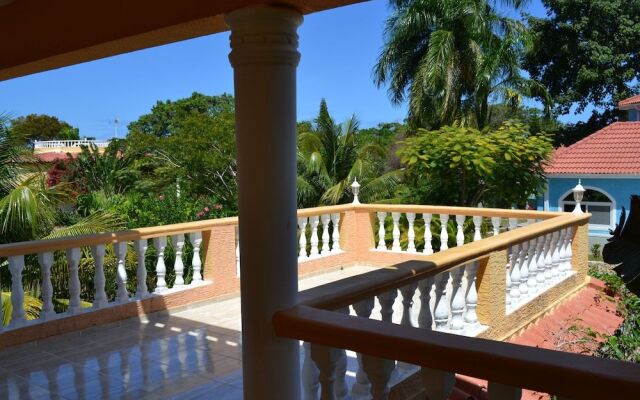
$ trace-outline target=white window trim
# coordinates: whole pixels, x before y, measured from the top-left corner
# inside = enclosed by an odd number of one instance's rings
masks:
[[[606,191],[600,188],[594,186],[584,185],[582,186],[586,189],[600,192],[608,197],[611,201],[610,203],[606,202],[596,202],[584,201],[580,204],[589,205],[587,204],[598,205],[610,205],[610,225],[596,224],[589,224],[589,227],[595,229],[614,229],[616,224],[616,202],[613,196],[612,196]],[[575,205],[575,201],[564,201],[562,200],[571,194],[573,189],[569,189],[559,198],[558,205],[560,211],[564,211],[564,204]]]

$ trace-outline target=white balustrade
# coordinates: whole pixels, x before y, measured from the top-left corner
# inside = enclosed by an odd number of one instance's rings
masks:
[[[408,242],[407,251],[412,253],[416,253],[414,222],[415,222],[416,214],[414,213],[406,213],[406,217],[408,222],[408,232],[407,236],[408,238]]]
[[[393,224],[392,233],[393,242],[392,243],[392,251],[401,251],[400,240],[400,236],[399,221],[401,214],[402,213],[396,212],[392,212],[392,220]]]
[[[361,396],[363,397],[368,395],[370,391],[370,383],[363,367],[362,354],[358,353],[357,356],[358,368],[356,372],[355,382],[352,388],[352,395],[357,396]],[[366,318],[370,317],[375,304],[374,298],[370,298],[354,304],[353,307],[355,312],[358,317]]]
[[[473,241],[477,241],[482,239],[481,231],[482,221],[482,217],[480,216],[473,216],[472,221],[473,221],[474,229],[474,234]]]
[[[41,277],[42,281],[41,294],[43,303],[39,319],[45,321],[55,318],[56,314],[53,304],[53,288],[51,280],[51,269],[54,260],[52,252],[48,252],[38,254],[38,261],[41,268]]]
[[[92,257],[93,255],[95,269],[94,274],[94,284],[95,292],[93,306],[94,309],[99,309],[105,307],[108,303],[108,301],[105,289],[104,259],[105,251],[105,245],[102,244],[98,245],[92,246]]]
[[[145,264],[146,256],[146,252],[148,247],[148,243],[146,239],[141,239],[134,242],[137,260],[136,277],[136,293],[135,295],[136,299],[142,299],[147,298],[149,294],[146,279],[147,279],[146,262]]]
[[[329,217],[331,218],[332,228],[333,229],[332,234],[332,246],[331,251],[334,253],[341,251],[340,242],[340,213],[334,213]]]
[[[311,228],[311,241],[310,239],[311,247],[309,257],[315,257],[319,255],[319,249],[318,247],[319,243],[318,234],[319,216],[311,216],[309,220]]]
[[[69,304],[67,313],[71,315],[77,314],[81,312],[81,304],[80,291],[81,291],[79,275],[79,265],[81,254],[80,248],[74,248],[66,250],[66,255],[68,264],[69,276]]]
[[[431,214],[423,213],[423,218],[425,226],[424,231],[424,246],[423,253],[427,255],[433,254],[432,241],[431,222],[432,216]]]
[[[521,297],[526,298],[529,294],[528,285],[529,271],[528,267],[530,252],[529,246],[529,242],[526,241],[521,244],[521,255],[519,261],[519,272],[520,284],[519,289]]]
[[[173,288],[180,288],[184,286],[184,264],[182,258],[183,250],[185,243],[184,234],[172,235],[172,242],[175,254],[174,268],[175,278]]]
[[[551,260],[552,258],[551,279],[554,284],[558,279],[558,270],[560,258],[559,255],[560,235],[558,231],[552,232],[552,249]]]
[[[89,146],[92,144],[99,148],[105,148],[109,146],[110,141],[103,141],[95,140],[81,139],[79,140],[63,140],[41,141],[34,141],[34,148],[38,149],[41,148],[59,148],[74,147]]]
[[[116,254],[117,263],[116,274],[117,289],[116,298],[116,303],[125,303],[129,301],[129,296],[127,288],[126,258],[127,250],[128,245],[127,242],[119,242],[114,244],[114,250]]]
[[[465,266],[464,265],[451,269],[451,285],[452,289],[451,312],[450,329],[455,332],[461,331],[464,327],[464,319],[463,317],[465,305],[465,297],[462,288],[462,280],[465,270]]]
[[[449,303],[447,299],[446,287],[449,279],[449,272],[443,272],[436,276],[435,283],[435,303],[434,312],[435,330],[441,331],[447,329],[449,316]]]
[[[528,260],[528,278],[527,282],[528,290],[529,294],[531,295],[536,292],[537,288],[537,256],[536,252],[538,251],[537,244],[537,238],[535,238],[530,241],[529,245]]]
[[[11,304],[12,308],[11,321],[9,327],[12,328],[18,328],[24,326],[26,323],[26,318],[23,304],[24,302],[24,291],[22,283],[22,273],[25,267],[24,260],[24,256],[12,256],[8,258],[9,269],[11,276]]]
[[[318,391],[320,387],[319,371],[311,357],[311,343],[305,342],[303,345],[304,356],[301,374],[303,397],[304,400],[316,400],[318,397]]]
[[[364,354],[362,356],[363,368],[369,379],[371,386],[370,394],[372,399],[377,400],[387,399],[389,394],[389,381],[395,369],[395,361],[380,358]]]
[[[519,273],[521,258],[521,246],[517,244],[512,246],[511,259],[510,290],[511,304],[519,303],[520,293],[520,271]]]
[[[493,236],[497,236],[500,232],[501,225],[502,219],[501,217],[491,217],[492,226],[493,230]]]
[[[156,285],[155,292],[160,293],[167,290],[166,278],[166,267],[164,259],[164,252],[167,244],[166,237],[158,237],[154,239],[154,246],[157,252],[156,275]]]
[[[318,216],[302,217],[297,219],[300,236],[298,242],[299,248],[298,257],[298,261],[302,262],[319,257],[327,256],[341,252],[340,241],[340,213],[322,214]],[[307,236],[307,226],[309,226],[310,236]],[[321,234],[318,236],[318,229],[321,225]],[[307,253],[307,245],[310,244],[310,251]]]
[[[457,227],[456,240],[456,246],[460,246],[464,245],[464,232],[463,227],[464,229],[465,216],[463,215],[456,215],[455,218]]]
[[[324,214],[319,218],[321,218],[322,230],[322,241],[321,254],[326,255],[330,253],[330,242],[329,230],[330,214]]]
[[[202,264],[200,252],[202,241],[202,232],[195,232],[190,234],[190,238],[192,245],[193,249],[192,268],[193,273],[192,284],[197,284],[203,282],[202,269]]]
[[[433,322],[433,318],[430,305],[431,293],[434,283],[434,277],[429,277],[419,282],[418,285],[420,293],[420,309],[418,317],[418,327],[425,329],[432,330]]]
[[[476,310],[477,309],[478,297],[476,285],[477,271],[479,267],[479,263],[475,261],[466,265],[466,270],[467,284],[465,300],[466,304],[466,309],[464,315],[464,320],[472,329],[478,326],[478,320]]]
[[[448,237],[447,224],[448,226],[449,215],[445,214],[440,214],[441,231],[440,234],[440,251],[443,251],[448,249]]]
[[[302,261],[308,258],[307,251],[307,240],[306,233],[308,221],[308,217],[299,217],[298,220],[298,225],[300,234],[299,241],[299,261]]]

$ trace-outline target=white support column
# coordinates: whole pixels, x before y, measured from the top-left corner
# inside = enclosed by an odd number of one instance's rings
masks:
[[[452,285],[451,314],[450,329],[458,333],[464,329],[464,319],[463,317],[465,305],[465,296],[462,290],[462,280],[465,270],[465,264],[451,270]]]
[[[297,28],[303,20],[301,14],[294,9],[263,6],[256,6],[230,12],[225,18],[231,29],[231,51],[229,58],[234,69],[235,108],[239,203],[239,219],[241,291],[251,296],[241,296],[244,399],[300,399],[299,341],[276,337],[272,321],[273,313],[294,306],[297,302],[298,285],[297,266],[296,128],[296,69],[299,61]],[[271,207],[268,213],[255,205],[256,199]]]

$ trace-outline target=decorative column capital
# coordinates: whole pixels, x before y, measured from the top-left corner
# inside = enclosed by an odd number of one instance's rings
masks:
[[[264,6],[265,7],[252,7],[235,10],[225,16],[225,20],[231,29],[230,42],[232,51],[229,55],[229,60],[234,68],[245,65],[260,64],[286,64],[297,67],[301,54],[297,51],[298,43],[297,27],[302,23],[303,16],[295,9]]]

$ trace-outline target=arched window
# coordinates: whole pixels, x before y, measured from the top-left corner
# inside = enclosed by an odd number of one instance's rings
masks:
[[[584,212],[588,212],[592,214],[590,225],[613,226],[614,216],[613,217],[614,207],[613,200],[606,194],[596,189],[591,188],[587,188],[585,192],[581,203],[581,207]],[[575,207],[575,203],[572,192],[570,192],[562,199],[561,203],[562,207],[565,212],[569,212],[573,211]]]

